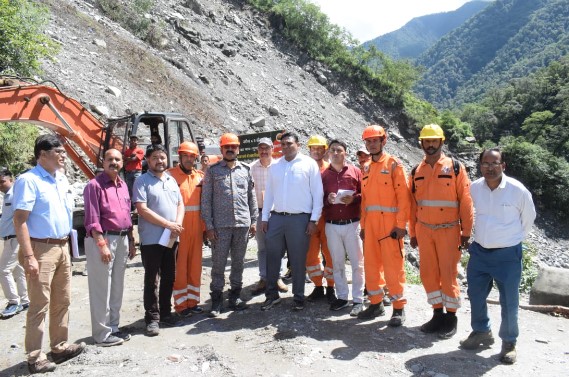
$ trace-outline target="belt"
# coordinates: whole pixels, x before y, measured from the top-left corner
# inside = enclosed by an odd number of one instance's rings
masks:
[[[352,218],[354,219],[342,220],[327,220],[326,223],[337,225],[345,225],[350,224],[355,222],[360,221],[360,218]]]
[[[16,238],[16,235],[9,235],[1,238],[5,241],[11,239]]]
[[[127,230],[121,230],[111,231],[113,230],[104,231],[104,234],[119,236],[127,235],[130,229],[125,229]]]
[[[45,238],[41,239],[30,237],[30,240],[34,242],[57,245],[62,246],[66,244],[67,244],[69,237],[61,238],[63,239],[51,238]]]
[[[284,216],[288,216],[301,215],[306,213],[295,213],[283,212],[271,211],[271,214],[274,214]]]
[[[258,208],[258,211],[261,212],[262,212],[262,208]]]

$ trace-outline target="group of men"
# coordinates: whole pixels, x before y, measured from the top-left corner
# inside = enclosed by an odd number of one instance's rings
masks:
[[[411,248],[419,247],[421,278],[434,316],[420,328],[445,340],[456,334],[460,292],[457,280],[457,268],[462,248],[469,248],[468,291],[472,306],[472,334],[460,343],[463,348],[474,349],[494,343],[485,301],[494,280],[499,286],[502,308],[502,323],[499,334],[503,342],[501,360],[505,363],[516,362],[518,290],[521,274],[521,243],[532,227],[536,212],[530,194],[521,183],[503,174],[505,167],[504,154],[498,149],[484,150],[480,156],[481,178],[471,184],[463,165],[443,154],[444,134],[438,125],[423,126],[419,139],[426,158],[407,175],[401,161],[384,151],[388,136],[383,126],[369,125],[361,135],[366,147],[357,152],[360,169],[347,162],[348,147],[343,141],[314,136],[309,139],[310,157],[301,153],[298,135],[289,131],[281,135],[282,158],[272,159],[273,143],[265,137],[258,142],[259,159],[250,166],[237,160],[240,143],[236,134],[223,134],[219,140],[223,160],[209,166],[205,174],[195,167],[200,154],[195,143],[185,142],[178,147],[179,164],[167,171],[167,152],[161,144],[152,144],[144,154],[149,169],[146,173],[126,171],[127,180],[132,180],[132,190],[120,176],[124,157],[118,149],[105,150],[102,172],[88,183],[84,191],[87,263],[93,339],[100,346],[118,345],[130,339],[130,334],[118,330],[127,260],[136,255],[131,217],[131,202],[136,206],[144,276],[144,305],[147,336],[159,335],[160,326],[178,326],[183,317],[201,313],[200,300],[203,237],[212,243],[211,315],[215,317],[223,311],[226,260],[231,256],[230,286],[227,306],[234,311],[248,308],[241,297],[244,261],[248,238],[257,237],[260,280],[254,292],[266,294],[260,310],[268,310],[281,302],[279,293],[289,290],[280,277],[282,262],[286,252],[292,273],[293,312],[303,310],[306,302],[326,298],[332,311],[349,307],[349,287],[345,267],[346,255],[350,261],[352,281],[352,315],[366,321],[385,314],[385,301],[394,307],[388,326],[397,327],[405,323],[405,281],[403,237],[409,232]],[[72,198],[67,179],[61,172],[65,162],[65,150],[57,137],[48,134],[37,138],[34,151],[38,165],[20,176],[13,187],[11,172],[0,168],[0,188],[5,195],[0,234],[4,240],[2,259],[2,287],[9,304],[2,314],[7,317],[27,308],[25,343],[30,373],[47,372],[83,351],[86,344],[68,344],[70,261],[68,240],[71,229]],[[41,350],[46,312],[50,314],[51,363]],[[137,168],[141,154],[135,150],[125,154],[124,160]],[[313,292],[305,298],[305,274],[316,284]],[[370,303],[364,308],[364,288]],[[474,241],[469,243],[474,222]]]

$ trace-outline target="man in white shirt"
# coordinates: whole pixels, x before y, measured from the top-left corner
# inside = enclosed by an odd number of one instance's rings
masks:
[[[502,339],[502,349],[500,355],[500,362],[512,365],[516,360],[516,341],[519,334],[518,323],[519,288],[522,269],[522,242],[531,230],[536,214],[531,194],[522,183],[503,174],[506,166],[503,152],[496,147],[482,152],[480,156],[480,169],[483,176],[471,184],[471,193],[475,210],[475,225],[474,240],[469,249],[470,257],[467,269],[468,293],[471,304],[471,325],[473,330],[469,336],[460,342],[462,349],[476,349],[482,346],[488,346],[494,343],[487,310],[486,300],[494,281],[500,293],[501,315],[502,320],[498,336]]]
[[[317,163],[311,158],[299,153],[299,138],[295,133],[287,132],[282,135],[281,142],[284,157],[270,167],[265,193],[262,215],[262,231],[266,233],[267,259],[267,281],[266,300],[260,309],[267,310],[280,302],[277,286],[277,282],[282,258],[286,248],[292,269],[294,302],[292,310],[297,311],[304,309],[304,292],[306,257],[311,236],[316,230],[316,224],[321,215],[323,204],[323,190],[321,177]]]

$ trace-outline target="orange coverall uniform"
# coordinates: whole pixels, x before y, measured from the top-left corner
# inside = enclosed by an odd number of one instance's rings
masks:
[[[333,270],[332,260],[327,243],[327,239],[325,233],[325,221],[323,216],[321,216],[317,224],[317,230],[311,237],[306,259],[306,268],[309,276],[315,286],[323,286],[323,278],[326,278],[328,288],[329,287],[334,287]],[[325,161],[324,160],[319,172],[321,173],[329,167],[330,163]],[[326,266],[324,267],[320,258],[320,252],[321,250],[326,262]]]
[[[201,274],[202,270],[202,251],[203,233],[205,227],[200,215],[201,186],[204,175],[202,171],[193,169],[190,174],[187,174],[178,166],[168,170],[179,186],[185,207],[185,213],[183,223],[184,231],[180,234],[180,238],[176,262],[176,272],[173,290],[174,306],[176,312],[180,312],[185,309],[194,307],[199,303],[200,299]]]
[[[435,308],[446,307],[447,311],[454,312],[460,307],[460,290],[457,279],[458,270],[457,266],[461,256],[459,247],[461,243],[461,236],[470,236],[473,224],[473,206],[470,190],[470,181],[463,165],[461,163],[459,175],[455,175],[452,159],[443,155],[432,167],[423,160],[416,168],[414,176],[409,177],[409,187],[415,186],[415,191],[412,196],[409,236],[417,238],[420,260],[420,275],[429,303]]]
[[[371,162],[368,173],[362,178],[362,205],[361,226],[364,231],[364,262],[365,280],[369,298],[371,304],[379,304],[382,300],[384,295],[383,286],[387,285],[394,309],[403,309],[406,303],[404,296],[404,287],[405,281],[403,239],[398,240],[388,237],[395,227],[405,229],[409,217],[410,203],[410,193],[404,168],[396,158],[384,152],[378,162]],[[385,280],[383,280],[381,271],[383,267]]]

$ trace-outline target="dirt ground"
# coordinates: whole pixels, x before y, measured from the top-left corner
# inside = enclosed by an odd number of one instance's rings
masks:
[[[224,312],[219,318],[211,319],[204,315],[196,315],[186,319],[183,327],[162,329],[159,336],[152,338],[144,336],[143,305],[142,301],[143,271],[139,255],[129,263],[126,278],[121,325],[133,335],[131,340],[118,347],[102,348],[93,345],[91,337],[87,277],[81,275],[86,262],[77,260],[73,265],[72,298],[70,322],[70,341],[85,341],[88,345],[86,352],[75,359],[59,366],[51,376],[128,376],[139,375],[162,376],[295,376],[318,375],[366,376],[378,375],[399,376],[524,376],[528,375],[569,376],[569,347],[566,340],[569,335],[568,319],[520,310],[520,337],[518,343],[518,363],[512,366],[501,365],[497,357],[500,350],[499,338],[493,347],[477,353],[458,349],[458,341],[469,334],[469,303],[467,299],[459,312],[459,328],[456,337],[445,341],[419,331],[420,325],[431,317],[422,286],[408,286],[407,322],[404,327],[394,329],[385,326],[392,310],[387,308],[387,315],[371,321],[361,321],[349,316],[349,309],[332,313],[325,302],[309,303],[303,312],[291,312],[292,293],[284,294],[282,303],[266,313],[259,309],[265,296],[251,297],[249,293],[258,278],[255,243],[251,242],[246,258],[243,290],[251,308],[241,312]],[[0,376],[27,376],[23,342],[25,327],[25,313],[0,322]],[[201,298],[205,308],[209,309],[210,250],[205,247]],[[500,313],[499,306],[489,305],[494,332],[497,337]],[[312,284],[306,284],[306,295],[312,291]],[[44,350],[50,350],[44,340]]]

